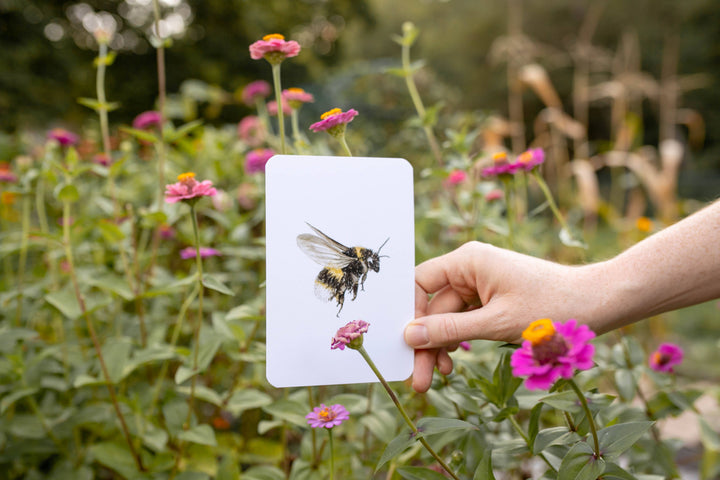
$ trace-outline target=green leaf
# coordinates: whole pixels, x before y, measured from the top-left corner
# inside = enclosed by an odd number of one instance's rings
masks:
[[[307,421],[304,416],[308,414],[307,406],[297,401],[291,400],[281,399],[270,405],[263,406],[262,409],[267,413],[279,419],[285,420],[295,425],[304,427],[307,426]]]
[[[602,458],[595,458],[592,448],[586,442],[578,442],[568,452],[562,460],[558,473],[558,480],[596,480],[598,476],[604,472],[605,466],[605,460]]]
[[[455,430],[478,430],[478,427],[468,422],[458,419],[431,417],[423,417],[417,422],[417,426],[423,437]]]
[[[129,358],[132,348],[132,344],[129,338],[125,337],[114,337],[107,340],[102,349],[103,355],[111,383],[116,384],[122,379],[123,370]]]
[[[442,474],[424,467],[417,467],[401,466],[396,470],[401,477],[408,480],[447,480],[446,476]]]
[[[284,480],[286,477],[283,471],[275,467],[263,466],[256,466],[250,468],[242,473],[242,480]]]
[[[112,244],[116,244],[125,239],[125,235],[118,225],[110,221],[104,219],[99,222],[96,225],[103,237],[108,243]]]
[[[386,447],[379,461],[375,468],[375,473],[387,462],[398,455],[417,440],[417,436],[413,435],[411,431],[407,430],[403,430],[400,434],[393,439]]]
[[[484,450],[482,453],[482,457],[475,471],[473,476],[473,480],[495,480],[495,479],[492,467],[492,450]]]
[[[79,193],[77,189],[74,185],[70,184],[59,184],[55,189],[55,197],[59,200],[63,202],[75,202],[80,199]]]
[[[540,417],[542,412],[543,404],[538,402],[531,410],[529,419],[528,428],[529,446],[530,450],[534,450],[533,445],[537,436],[539,431],[539,427]]]
[[[537,454],[551,445],[566,443],[566,440],[571,439],[578,441],[579,437],[575,432],[569,431],[567,427],[561,426],[563,427],[554,427],[541,430],[537,435],[532,450],[533,454]]]
[[[175,480],[210,480],[210,475],[206,473],[199,472],[193,471],[185,471],[175,477]]]
[[[215,480],[240,480],[240,473],[238,461],[233,454],[227,454],[222,457],[218,466],[218,470],[216,475]]]
[[[169,360],[176,357],[174,349],[168,345],[156,345],[158,346],[149,347],[145,349],[135,351],[132,359],[123,366],[121,377],[123,379],[125,378],[138,368],[144,365],[159,361]]]
[[[103,57],[95,57],[93,64],[96,68],[102,64],[106,66],[112,65],[117,55],[115,51],[110,51]]]
[[[636,390],[636,384],[634,376],[631,370],[623,369],[616,370],[615,375],[615,382],[620,396],[623,400],[628,401],[632,400],[634,398]]]
[[[24,341],[38,337],[38,333],[34,330],[19,328],[14,328],[2,327],[0,330],[0,353],[5,354],[12,352],[19,341]]]
[[[123,126],[121,126],[120,130],[131,135],[132,136],[142,141],[153,143],[156,143],[158,140],[157,136],[147,131],[132,128]]]
[[[272,397],[262,391],[254,389],[242,389],[234,392],[227,403],[226,408],[233,416],[238,417],[243,411],[268,405],[272,403]]]
[[[202,424],[181,432],[178,436],[179,439],[198,444],[210,446],[217,446],[217,443],[213,429],[208,424]]]
[[[199,119],[185,124],[173,131],[169,131],[164,134],[165,139],[168,143],[172,143],[177,141],[186,136],[191,132],[199,127],[203,124],[203,120]]]
[[[212,290],[231,296],[236,294],[225,285],[216,277],[212,275],[208,274],[203,274],[202,282],[205,287]]]
[[[605,428],[598,431],[598,438],[600,445],[600,450],[608,461],[614,461],[626,450],[638,441],[653,424],[654,422],[646,421],[648,422],[632,422],[614,425]]]
[[[368,428],[369,432],[385,444],[389,443],[395,437],[395,433],[397,426],[397,422],[393,414],[386,410],[376,410],[369,414],[362,414],[360,417],[359,422],[364,426]]]
[[[145,425],[142,435],[143,444],[150,448],[157,454],[166,450],[168,439],[168,435],[166,431],[157,427],[151,423],[147,422]]]
[[[39,391],[37,388],[23,388],[15,391],[3,397],[0,403],[0,414],[5,413],[6,409],[22,398],[32,395]]]
[[[48,294],[44,297],[46,301],[59,310],[63,315],[72,320],[79,318],[82,313],[75,294],[69,286],[65,288]]]
[[[707,450],[716,452],[720,452],[720,435],[708,424],[706,420],[701,417],[698,417],[700,425],[700,432],[701,440],[703,447]]]
[[[86,374],[79,374],[73,382],[73,387],[78,389],[87,386],[93,386],[104,385],[107,383],[102,379],[97,378]]]
[[[137,469],[135,460],[128,448],[127,444],[123,444],[111,442],[102,442],[90,446],[89,450],[95,460],[109,469],[113,470],[127,479],[135,479],[141,476]]]
[[[180,365],[176,371],[174,379],[175,382],[178,386],[194,376],[198,372],[191,368]]]
[[[538,401],[546,404],[556,409],[573,413],[581,411],[582,407],[574,391],[570,390],[566,391],[555,393],[542,397]]]
[[[195,396],[196,398],[207,402],[219,407],[222,407],[223,400],[218,393],[211,389],[205,386],[200,385],[196,385],[195,390]],[[176,390],[179,393],[189,396],[191,391],[191,387],[177,387]]]
[[[407,75],[406,71],[402,68],[394,67],[392,68],[386,68],[384,71],[385,73],[402,78],[405,78]]]
[[[607,462],[602,476],[603,480],[638,480],[637,478],[616,464],[611,462]]]

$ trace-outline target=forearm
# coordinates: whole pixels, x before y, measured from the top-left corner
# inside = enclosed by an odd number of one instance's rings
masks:
[[[586,275],[591,278],[590,282],[607,290],[591,292],[599,307],[594,318],[598,325],[591,325],[601,333],[643,318],[720,297],[720,202],[716,202],[708,207],[642,241],[611,260],[587,267]]]

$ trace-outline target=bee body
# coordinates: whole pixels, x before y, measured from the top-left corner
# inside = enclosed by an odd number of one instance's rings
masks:
[[[353,295],[352,300],[356,300],[359,286],[364,292],[364,284],[370,269],[379,273],[379,252],[383,245],[375,252],[370,249],[362,247],[347,247],[334,240],[313,226],[308,224],[318,235],[302,234],[297,237],[297,242],[300,249],[316,262],[323,266],[315,281],[315,295],[322,300],[327,301],[334,300],[339,308],[337,315],[338,317],[343,307],[346,293],[350,290]]]

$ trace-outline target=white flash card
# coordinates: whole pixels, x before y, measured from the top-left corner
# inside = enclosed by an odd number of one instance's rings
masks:
[[[267,358],[267,379],[275,387],[285,387],[376,382],[377,378],[358,352],[347,348],[331,350],[331,341],[339,328],[354,320],[362,320],[370,324],[363,345],[387,381],[405,380],[412,373],[413,351],[403,341],[404,326],[414,317],[414,217],[413,174],[411,165],[405,159],[285,155],[276,155],[266,164]]]

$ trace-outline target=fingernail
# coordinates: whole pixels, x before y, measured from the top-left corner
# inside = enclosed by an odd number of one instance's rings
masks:
[[[422,346],[428,343],[429,339],[427,329],[424,325],[412,325],[407,328],[405,334],[406,343],[411,346],[415,347]]]

